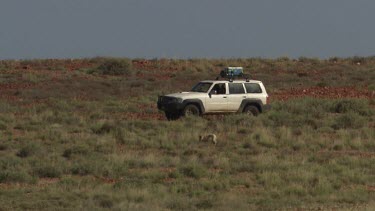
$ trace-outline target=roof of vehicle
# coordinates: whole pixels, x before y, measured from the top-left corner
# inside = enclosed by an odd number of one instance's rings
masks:
[[[233,80],[232,82],[228,80],[202,80],[204,81],[199,81],[202,82],[218,83],[228,83],[226,82],[233,83],[239,83],[243,82],[248,83],[262,83],[261,81],[255,80],[248,80],[250,81],[242,80]]]

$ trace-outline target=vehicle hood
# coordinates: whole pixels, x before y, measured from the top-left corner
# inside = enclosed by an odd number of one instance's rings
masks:
[[[208,94],[207,93],[195,92],[178,92],[180,93],[175,93],[166,95],[164,96],[173,97],[180,98],[184,100],[186,99],[199,98],[200,98],[208,96]]]

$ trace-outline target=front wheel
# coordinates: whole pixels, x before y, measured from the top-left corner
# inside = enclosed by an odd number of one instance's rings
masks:
[[[258,108],[256,106],[250,105],[248,107],[247,105],[243,111],[245,113],[252,116],[256,116],[260,113]]]
[[[183,114],[185,117],[194,116],[199,116],[200,114],[199,108],[196,106],[191,104],[189,105],[188,105],[184,108],[183,113]]]

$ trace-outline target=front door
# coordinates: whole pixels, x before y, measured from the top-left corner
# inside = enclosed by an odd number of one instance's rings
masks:
[[[206,98],[206,112],[224,112],[228,110],[227,103],[227,90],[226,83],[219,83],[214,85],[209,94],[209,96],[210,97]]]

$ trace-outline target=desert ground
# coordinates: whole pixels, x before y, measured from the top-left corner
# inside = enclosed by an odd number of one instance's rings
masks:
[[[90,210],[103,209],[126,210],[369,210],[375,210],[375,57],[362,57],[319,59],[302,57],[297,59],[284,57],[275,59],[250,58],[246,59],[136,59],[114,58],[17,60],[0,60],[0,210]],[[271,100],[272,110],[255,117],[239,114],[207,116],[167,121],[163,113],[157,110],[156,102],[159,95],[188,90],[200,80],[213,79],[227,66],[242,66],[252,79],[261,80],[265,85]],[[204,133],[215,133],[218,139],[217,145],[199,142],[198,136]]]

